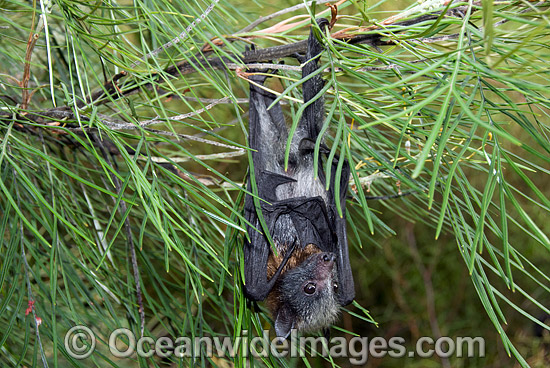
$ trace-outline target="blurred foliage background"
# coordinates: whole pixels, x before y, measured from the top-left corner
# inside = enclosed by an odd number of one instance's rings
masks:
[[[330,17],[330,10],[321,3],[163,0],[137,1],[0,1],[0,365],[5,366],[244,366],[247,358],[207,358],[113,357],[108,350],[109,333],[124,326],[139,336],[163,337],[252,336],[272,327],[262,305],[251,309],[242,295],[241,256],[245,225],[242,209],[248,164],[247,139],[248,82],[237,77],[235,70],[244,67],[239,57],[253,42],[258,49],[304,41],[314,17]],[[356,302],[345,311],[332,336],[404,337],[410,351],[420,336],[482,336],[486,342],[485,358],[368,358],[368,367],[546,367],[549,363],[549,194],[549,12],[546,2],[516,1],[445,2],[377,1],[338,1],[338,18],[322,59],[325,69],[327,122],[326,140],[333,153],[349,159],[352,169],[347,212],[350,253],[357,291]],[[299,118],[299,64],[288,56],[269,86],[280,93],[290,122]],[[82,361],[71,356],[65,345],[65,333],[75,325],[88,325],[97,336],[96,352]],[[249,362],[269,366],[350,366],[349,359],[298,358],[290,359],[270,357]],[[354,43],[360,36],[369,42]]]

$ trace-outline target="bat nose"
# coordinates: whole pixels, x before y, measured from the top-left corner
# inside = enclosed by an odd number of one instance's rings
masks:
[[[323,261],[327,263],[335,260],[335,255],[332,253],[325,253],[322,258],[323,260]]]

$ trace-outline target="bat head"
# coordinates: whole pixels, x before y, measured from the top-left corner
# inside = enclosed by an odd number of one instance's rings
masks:
[[[325,252],[320,252],[312,255],[299,265],[287,271],[281,278],[277,287],[279,303],[278,309],[274,310],[275,330],[278,337],[287,338],[293,328],[303,331],[313,331],[327,327],[337,319],[340,307],[337,294],[338,284],[338,279],[335,261],[336,257],[333,253]]]

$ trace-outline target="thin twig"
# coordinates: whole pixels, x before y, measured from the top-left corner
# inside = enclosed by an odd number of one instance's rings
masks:
[[[28,298],[30,305],[32,303],[31,307],[35,328],[36,336],[39,347],[42,363],[45,368],[49,367],[45,354],[43,346],[40,335],[39,328],[41,319],[37,315],[34,306],[35,299],[32,291],[29,274],[30,267],[26,259],[26,255],[23,243],[24,243],[23,226],[22,222],[20,222],[21,241],[22,249],[22,257],[24,262],[25,278],[27,286]]]
[[[145,314],[143,302],[140,278],[139,266],[138,266],[134,242],[128,216],[124,220],[124,225],[126,233],[126,239],[131,260],[133,273],[133,277],[136,288],[136,295],[138,307],[138,311],[140,316],[140,337],[144,337],[145,319]],[[104,158],[111,167],[112,163],[102,141],[93,133],[91,133],[92,138],[96,143],[100,149]],[[122,189],[121,180],[111,172],[111,177],[117,192],[120,193]],[[127,212],[127,205],[125,201],[120,201],[119,206],[119,212],[123,217]]]
[[[430,37],[427,38],[423,38],[419,40],[411,40],[412,43],[432,43],[445,41],[458,38],[460,34],[456,33],[456,34],[447,35]]]
[[[55,127],[57,133],[66,133],[65,130],[77,133],[82,132],[92,132],[97,130],[97,127],[68,125],[68,122],[78,120],[76,116],[72,111],[68,110],[51,109],[39,113],[28,113],[23,116],[16,116],[20,122],[26,120],[36,124],[43,125],[49,128]],[[120,123],[114,122],[104,119],[99,119],[100,123],[112,130],[132,130],[143,129],[148,132],[160,135],[170,136],[185,140],[194,141],[207,144],[214,146],[227,148],[233,150],[238,150],[243,148],[237,146],[223,143],[199,137],[199,136],[177,133],[149,128],[130,123]],[[13,118],[13,113],[9,111],[0,111],[0,121],[4,120],[10,122]],[[88,122],[90,118],[81,114],[78,118],[82,121]],[[66,126],[61,126],[59,120],[63,120]]]
[[[432,43],[445,41],[453,39],[456,39],[461,35],[458,33],[454,34],[448,35],[429,37],[418,40],[412,40],[412,42],[423,43]],[[523,14],[531,10],[536,10],[536,7],[549,4],[545,1],[541,1],[534,5],[527,3],[530,7],[522,10],[517,13],[519,14]],[[509,18],[496,22],[493,26],[493,28],[497,28],[513,19]],[[457,8],[453,10],[458,13],[461,10]],[[480,27],[479,30],[482,31],[484,27]]]
[[[191,140],[203,143],[206,143],[215,146],[229,148],[235,150],[240,148],[238,147],[214,141],[204,139],[197,136],[178,133],[174,133],[167,131],[158,130],[149,128],[144,128],[146,131],[157,134],[162,135],[176,137],[180,139],[184,139]]]
[[[161,163],[172,163],[170,162],[178,163],[191,161],[193,159],[197,159],[202,161],[207,160],[211,160],[224,159],[232,157],[236,157],[244,155],[246,151],[244,149],[242,150],[204,155],[196,155],[192,157],[194,158],[188,157],[173,157],[166,159],[161,157],[149,156],[140,156],[139,159],[144,160],[150,160],[154,162]]]
[[[539,1],[538,3],[534,4],[534,5],[529,2],[526,2],[526,5],[529,6],[529,7],[518,12],[518,14],[522,14],[527,12],[531,10],[536,11],[537,11],[537,7],[538,7],[545,4],[548,5],[548,1]],[[495,23],[492,27],[497,27],[512,20],[511,18],[507,18],[509,19],[504,19]]]
[[[80,186],[88,207],[96,231],[95,234],[97,237],[97,243],[98,249],[101,255],[106,254],[114,269],[115,265],[113,261],[111,253],[109,249],[109,246],[104,238],[104,232],[99,222],[94,210],[93,206],[87,193],[86,188],[83,183],[80,183]]]
[[[238,117],[237,117],[233,119],[229,122],[222,126],[215,128],[212,129],[208,131],[203,131],[199,133],[194,134],[195,137],[203,137],[208,134],[213,133],[218,133],[221,131],[233,126],[243,120],[248,116],[248,110],[245,111],[245,112]]]
[[[245,33],[250,31],[260,24],[267,21],[277,17],[303,8],[311,6],[314,2],[318,2],[317,0],[313,0],[284,9],[266,16],[262,17],[251,23],[247,26],[240,30],[234,33],[238,34]],[[324,3],[330,3],[335,2],[341,0],[325,0]]]
[[[205,19],[219,1],[220,0],[214,0],[201,15],[193,20],[186,29],[175,38],[164,44],[158,48],[150,52],[144,56],[139,60],[130,65],[130,69],[132,69],[146,60],[154,56],[156,56],[163,51],[182,41],[189,36],[191,32],[201,21]]]
[[[30,267],[26,258],[26,254],[24,244],[24,232],[23,223],[20,219],[19,223],[19,227],[21,243],[21,255],[23,260],[24,268],[25,279],[27,287],[28,298],[29,302],[29,307],[32,312],[35,328],[36,336],[40,352],[42,362],[44,367],[46,368],[50,367],[48,365],[40,335],[39,328],[41,319],[37,315],[35,309],[34,304],[36,300],[32,291],[29,273],[30,273]],[[20,207],[20,196],[17,184],[15,187],[17,202],[18,207]],[[18,175],[16,170],[14,168],[13,173],[14,182],[16,180]]]
[[[400,69],[406,67],[403,65],[399,65],[394,63],[386,65],[377,67],[362,67],[358,69],[355,70],[358,71],[379,71],[383,70]],[[429,59],[419,59],[421,60],[416,60],[408,62],[411,64],[426,62]]]
[[[187,101],[198,102],[210,104],[208,103],[214,103],[218,101],[219,101],[219,99],[209,98],[199,98],[187,96],[183,96],[183,99]],[[245,104],[249,102],[249,98],[239,98],[232,100],[228,100],[222,103],[229,103],[233,104],[234,103],[241,104]]]
[[[298,64],[297,66],[274,63],[250,63],[246,64],[246,69],[250,69],[269,70],[267,69],[276,70],[295,71],[300,72],[302,68]],[[227,69],[234,70],[242,69],[244,65],[233,63],[226,63]]]
[[[145,319],[145,314],[140,283],[139,268],[136,255],[135,246],[128,217],[126,217],[124,226],[126,231],[127,236],[127,240],[131,257],[134,281],[136,285],[136,293],[137,301],[139,308],[140,322],[140,337],[144,337]],[[126,204],[121,201],[120,204],[120,209],[121,213],[126,213]]]
[[[183,120],[200,114],[205,111],[209,110],[216,105],[230,100],[230,97],[224,97],[213,102],[208,105],[202,109],[196,110],[190,113],[182,114],[175,116],[169,118],[169,120],[174,121]],[[140,126],[145,127],[149,125],[163,123],[165,121],[156,119],[150,119],[152,120],[143,121],[139,123]]]
[[[40,16],[38,24],[35,31],[30,32],[26,50],[24,68],[23,77],[20,83],[22,90],[22,97],[21,108],[26,109],[28,105],[30,98],[28,87],[28,83],[30,79],[30,64],[32,57],[33,51],[38,40],[40,33],[44,27],[44,24]],[[34,28],[34,13],[33,11],[32,24],[31,30]]]

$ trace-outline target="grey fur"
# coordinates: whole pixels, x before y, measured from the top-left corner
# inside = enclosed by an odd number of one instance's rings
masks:
[[[313,255],[298,267],[288,271],[281,279],[279,291],[281,295],[280,299],[281,303],[281,308],[287,308],[287,313],[293,316],[294,323],[293,327],[306,332],[319,330],[332,324],[337,320],[340,308],[337,295],[334,289],[334,283],[338,284],[338,278],[334,261],[335,257],[333,253],[318,253]],[[316,286],[315,292],[309,296],[304,290],[305,286],[311,283]],[[285,334],[290,332],[283,329]]]

